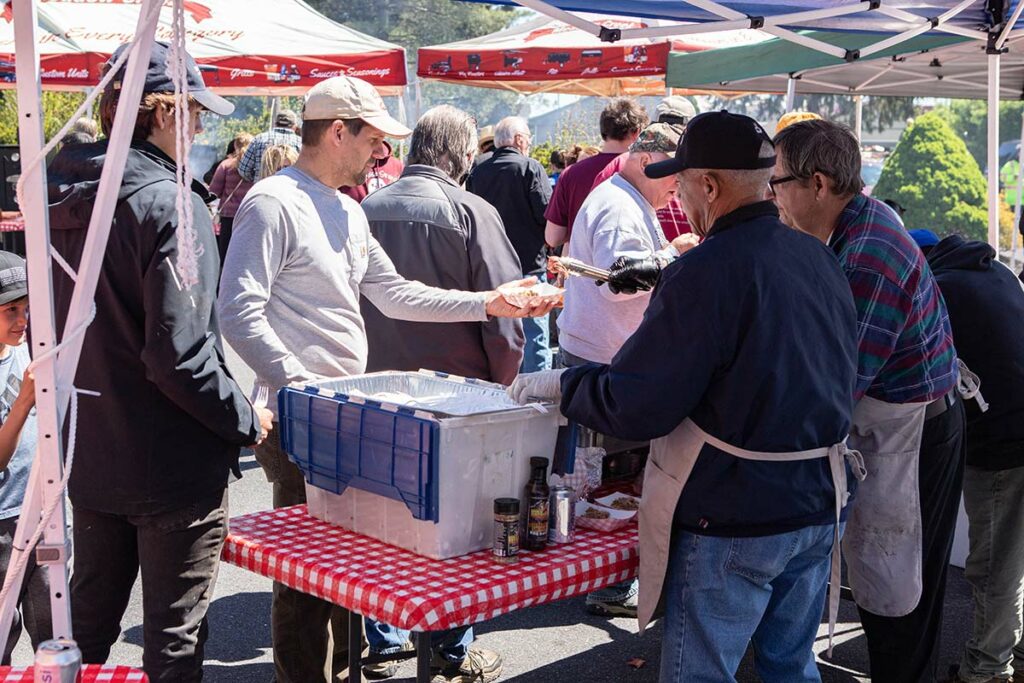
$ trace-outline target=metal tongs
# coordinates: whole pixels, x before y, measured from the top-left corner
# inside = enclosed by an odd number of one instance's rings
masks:
[[[610,271],[592,266],[574,258],[568,257],[550,256],[549,261],[551,269],[558,274],[568,276],[580,276],[600,282],[607,282],[610,277]]]

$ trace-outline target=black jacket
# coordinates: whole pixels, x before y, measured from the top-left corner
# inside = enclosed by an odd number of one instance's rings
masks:
[[[552,194],[550,181],[540,163],[511,147],[495,149],[491,157],[473,169],[466,184],[466,189],[484,199],[496,208],[521,264],[524,275],[543,273],[546,268],[546,260],[544,250],[545,211]]]
[[[78,388],[99,391],[101,396],[80,398],[75,463],[68,490],[73,505],[110,514],[147,514],[172,510],[225,487],[229,470],[237,465],[238,447],[254,443],[259,432],[258,417],[225,366],[215,310],[219,258],[211,222],[204,200],[208,193],[202,183],[194,183],[192,197],[198,248],[199,283],[188,290],[180,289],[174,268],[177,258],[174,163],[154,145],[137,142],[129,152],[95,297],[96,317],[86,333],[75,383]],[[49,167],[51,240],[58,251],[75,269],[79,266],[106,149],[106,142],[66,147]],[[63,330],[74,285],[61,269],[53,268],[58,327]]]
[[[1024,466],[1024,288],[1012,271],[996,261],[994,250],[987,243],[966,240],[956,234],[944,239],[930,250],[927,257],[948,309],[957,353],[971,371],[980,376],[982,394],[990,409],[982,414],[975,400],[967,401],[967,464],[981,469],[996,470]]]

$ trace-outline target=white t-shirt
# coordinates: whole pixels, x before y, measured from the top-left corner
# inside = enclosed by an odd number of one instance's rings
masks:
[[[638,190],[620,175],[616,174],[592,190],[574,220],[567,256],[600,268],[608,268],[620,256],[642,257],[651,255],[668,245],[654,209]],[[607,286],[597,287],[593,281],[579,277],[569,277],[566,281],[563,311],[558,318],[560,347],[572,354],[593,362],[608,363],[638,327],[649,303],[650,292],[640,292],[632,295],[611,293]]]

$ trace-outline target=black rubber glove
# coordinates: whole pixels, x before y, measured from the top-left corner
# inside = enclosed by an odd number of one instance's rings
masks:
[[[607,282],[610,290],[614,293],[634,294],[640,291],[648,291],[654,288],[660,278],[661,266],[654,257],[635,258],[622,256],[615,260],[609,269],[610,276]]]

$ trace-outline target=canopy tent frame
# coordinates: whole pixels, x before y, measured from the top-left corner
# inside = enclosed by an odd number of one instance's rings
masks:
[[[853,4],[825,9],[794,12],[772,16],[751,16],[710,0],[680,0],[680,2],[705,11],[722,19],[694,24],[677,24],[643,28],[609,29],[542,0],[514,0],[515,3],[577,27],[598,37],[603,41],[614,42],[622,39],[664,37],[744,29],[757,29],[791,42],[848,61],[871,55],[929,31],[940,31],[978,40],[989,40],[989,31],[982,29],[970,29],[950,24],[954,20],[978,0],[963,0],[954,7],[935,17],[924,17],[893,7],[884,6],[881,0],[859,0]],[[850,16],[873,11],[909,24],[907,30],[857,50],[848,50],[804,36],[783,26],[799,26],[826,19]],[[1014,21],[1019,18],[1023,3],[1015,9]]]
[[[882,0],[864,0],[832,8],[781,13],[774,16],[751,16],[711,0],[679,0],[681,4],[704,11],[720,19],[682,26],[630,29],[609,29],[587,21],[545,0],[505,0],[534,10],[573,25],[598,37],[603,41],[613,42],[626,38],[652,37],[666,31],[675,31],[674,35],[682,35],[748,28],[762,30],[788,42],[817,51],[849,63],[896,46],[914,37],[933,32],[947,33],[985,42],[987,51],[988,153],[988,242],[998,250],[998,105],[1001,93],[999,79],[1000,57],[1024,8],[1024,1],[1019,0],[1009,17],[989,17],[991,9],[986,2],[984,9],[988,21],[986,27],[972,28],[956,25],[952,22],[976,4],[978,0],[963,0],[937,16],[923,17],[900,8],[885,5]],[[784,27],[812,26],[816,22],[826,19],[866,14],[872,12],[906,23],[906,28],[858,49],[845,49],[802,35]],[[625,2],[608,12],[630,15],[643,14]],[[647,12],[661,18],[678,19],[674,16],[665,17],[663,13]],[[1006,9],[999,2],[998,6],[1006,15]]]
[[[39,514],[52,508],[52,514],[42,532],[42,542],[35,551],[38,564],[48,573],[54,637],[72,638],[67,560],[70,556],[64,501],[65,472],[62,427],[70,404],[74,430],[74,379],[82,351],[82,339],[93,314],[93,302],[140,101],[148,63],[163,0],[142,0],[133,46],[127,58],[125,76],[83,250],[77,273],[71,272],[51,247],[48,209],[47,172],[41,154],[45,147],[41,109],[42,77],[38,38],[39,26],[37,0],[12,0],[17,59],[17,91],[19,126],[19,149],[23,163],[23,197],[29,288],[32,293],[31,333],[39,439],[21,514],[18,521],[5,583],[6,599],[0,607],[0,650],[5,645],[20,592],[9,587],[20,586],[24,572],[24,555],[32,551],[29,542],[42,522]],[[62,340],[57,342],[51,257],[67,268],[75,283]]]

